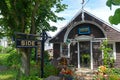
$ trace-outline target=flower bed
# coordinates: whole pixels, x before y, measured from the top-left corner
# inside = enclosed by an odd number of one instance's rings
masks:
[[[94,80],[120,80],[120,74],[118,73],[120,71],[120,68],[119,69],[111,68],[107,68],[104,66],[99,66],[98,68],[98,72],[96,72],[96,74],[94,78]],[[118,72],[115,70],[119,70]]]

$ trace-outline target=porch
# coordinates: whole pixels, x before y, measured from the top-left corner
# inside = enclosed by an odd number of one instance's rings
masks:
[[[90,36],[82,35],[83,36],[78,36],[74,38],[76,39],[69,39],[70,41],[67,46],[67,50],[69,51],[66,52],[62,51],[60,52],[62,53],[64,52],[64,54],[67,53],[69,60],[70,64],[74,65],[78,68],[85,68],[94,69],[98,67],[100,65],[102,65],[102,56],[103,54],[101,50],[100,51],[100,46],[101,42],[106,38],[94,38]]]

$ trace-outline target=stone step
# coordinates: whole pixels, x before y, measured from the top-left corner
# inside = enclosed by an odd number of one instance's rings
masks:
[[[95,75],[96,70],[86,69],[78,69],[75,73],[78,80],[93,80],[93,78]]]

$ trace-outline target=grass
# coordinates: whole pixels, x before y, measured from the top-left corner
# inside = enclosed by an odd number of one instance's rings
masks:
[[[15,70],[11,68],[8,68],[10,69],[0,71],[0,80],[15,80],[17,74],[16,70]],[[0,55],[0,66],[7,66],[7,59],[10,54],[6,54],[2,53]]]
[[[15,80],[19,77],[18,76],[17,70],[11,67],[8,67],[10,68],[0,71],[0,80]],[[18,79],[23,80],[29,80],[27,79],[32,80],[44,80],[40,78],[36,78],[37,75],[38,77],[39,72],[38,74],[39,71],[37,66],[34,65],[36,64],[31,64],[31,68],[30,73],[31,71],[30,76],[30,77],[23,76],[20,78]],[[7,63],[7,58],[11,55],[9,54],[0,53],[0,66],[7,66],[8,68]]]
[[[0,80],[15,80],[17,75],[17,74],[16,70],[12,69],[7,69],[9,70],[1,71],[0,72]]]

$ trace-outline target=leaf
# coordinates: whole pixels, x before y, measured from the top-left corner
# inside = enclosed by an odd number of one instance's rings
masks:
[[[118,25],[120,22],[120,8],[116,9],[116,10],[113,16],[110,16],[109,19],[110,23],[113,24]]]
[[[112,0],[112,4],[115,5],[120,5],[120,0]]]
[[[0,0],[0,15],[4,17],[2,18],[4,19],[0,18],[0,24],[1,26],[4,30],[5,34],[10,35],[12,36],[14,33],[14,31],[18,32],[27,33],[36,33],[41,32],[41,29],[47,29],[48,31],[51,30],[53,31],[56,30],[55,28],[51,29],[51,27],[49,23],[48,23],[49,21],[56,22],[59,20],[64,20],[64,18],[62,17],[57,16],[56,13],[58,13],[65,10],[67,6],[61,2],[64,0]]]
[[[108,0],[106,3],[107,6],[110,7],[111,10],[112,4],[112,0]]]

